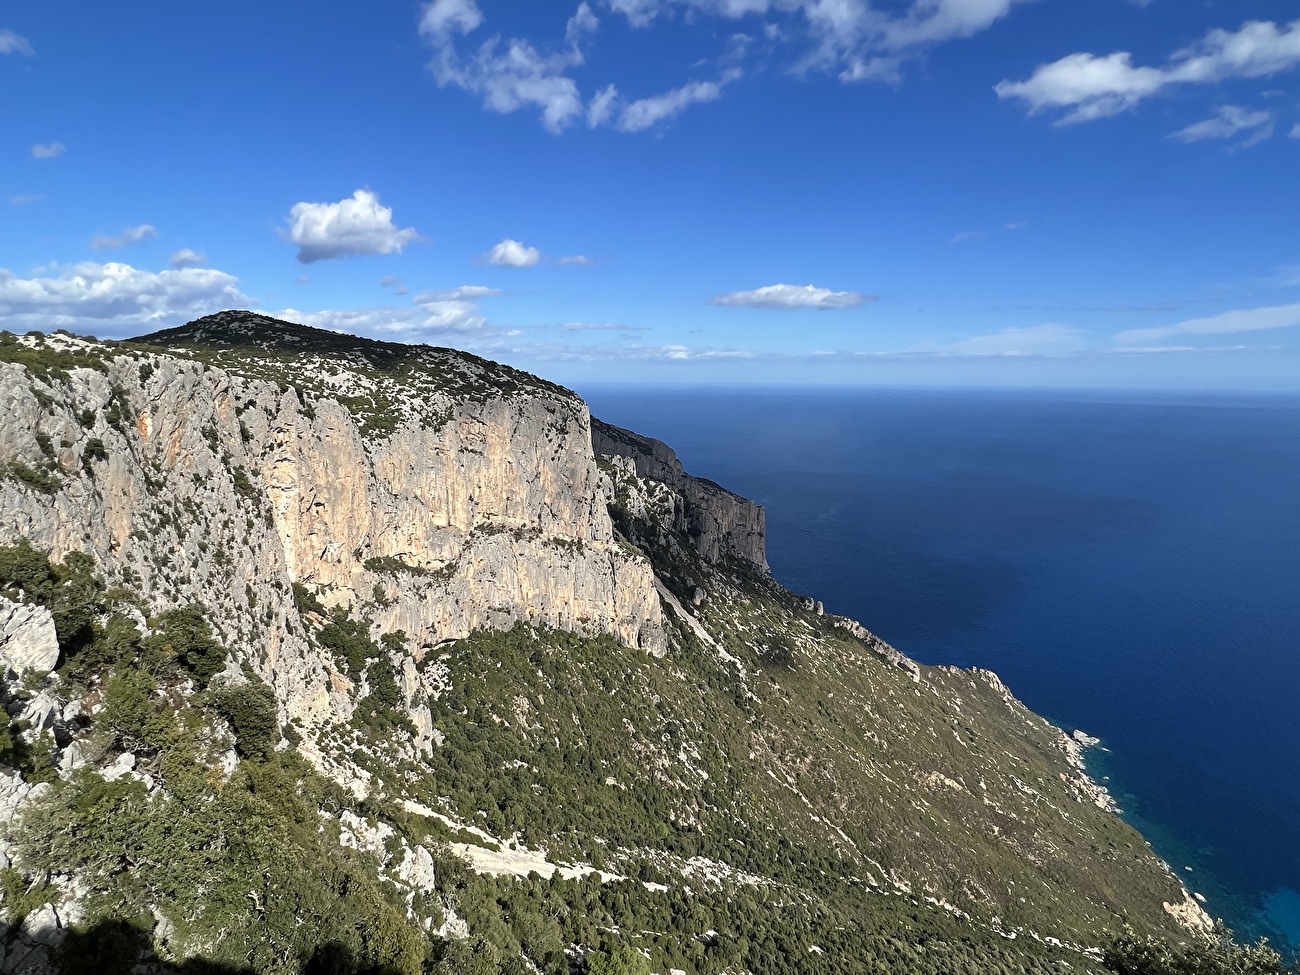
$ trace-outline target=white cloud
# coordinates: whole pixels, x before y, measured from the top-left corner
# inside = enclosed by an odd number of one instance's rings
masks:
[[[543,126],[557,134],[584,118],[590,129],[613,123],[622,132],[640,132],[671,118],[687,106],[718,100],[728,82],[739,76],[742,62],[790,49],[787,67],[794,73],[821,71],[837,75],[842,81],[899,80],[903,64],[934,44],[983,32],[1026,0],[892,0],[890,11],[868,0],[605,0],[605,5],[634,28],[645,29],[667,19],[685,25],[716,46],[716,52],[694,63],[729,66],[731,72],[718,80],[686,81],[661,95],[620,100],[619,87],[606,77],[584,94],[572,72],[585,63],[584,47],[600,26],[591,6],[584,0],[566,22],[563,38],[546,43],[527,38],[494,36],[474,45],[468,37],[487,23],[475,0],[432,0],[423,6],[419,32],[434,52],[429,66],[440,86],[453,86],[482,97],[485,108],[504,114],[531,106],[540,110]],[[746,21],[744,33],[729,24],[709,24],[709,20]]]
[[[175,325],[217,310],[250,305],[251,299],[239,292],[237,277],[215,270],[191,268],[152,272],[121,263],[84,262],[69,266],[56,266],[37,273],[45,275],[22,278],[0,269],[0,318],[10,327],[49,329],[90,325],[114,328]]]
[[[419,239],[419,233],[412,228],[399,229],[393,222],[391,208],[382,206],[374,192],[358,188],[351,197],[336,203],[299,202],[290,209],[288,239],[299,247],[297,258],[303,264],[346,256],[400,253],[406,244]]]
[[[111,250],[118,249],[139,243],[146,239],[158,237],[158,231],[152,225],[142,224],[132,227],[124,228],[119,234],[115,235],[102,234],[95,237],[90,241],[90,247],[95,250]]]
[[[540,260],[540,251],[536,248],[527,246],[516,240],[507,238],[501,241],[482,257],[485,261],[495,265],[520,268],[535,266]]]
[[[612,117],[618,97],[618,92],[615,84],[609,84],[592,97],[587,109],[587,123],[590,128],[595,128],[605,125]]]
[[[27,39],[9,29],[0,29],[0,55],[17,54],[28,56],[34,56],[34,49]]]
[[[571,255],[561,257],[557,259],[556,263],[560,265],[586,266],[590,266],[595,262],[591,259],[583,255]]]
[[[987,29],[1009,13],[1014,4],[1024,0],[923,0],[914,3],[906,17],[886,22],[882,29],[888,44],[896,49],[972,36]]]
[[[1018,221],[1005,224],[1005,229],[1012,232],[1025,229],[1030,226],[1030,221]]]
[[[426,36],[441,37],[455,33],[466,34],[477,28],[483,22],[483,17],[473,0],[435,0],[424,8],[419,27],[420,32]]]
[[[951,236],[948,242],[952,244],[973,240],[985,238],[987,236],[986,232],[980,231],[967,231],[957,233]]]
[[[503,291],[491,287],[472,285],[465,285],[454,289],[439,291],[428,291],[419,293],[413,300],[419,303],[430,303],[446,301],[471,301],[486,297],[493,297],[503,295]]]
[[[871,296],[849,291],[835,291],[810,285],[800,286],[785,284],[777,284],[746,291],[731,292],[709,298],[710,304],[728,307],[743,307],[773,309],[805,309],[828,310],[847,308],[855,308],[876,300],[875,296]]]
[[[199,267],[207,264],[207,257],[202,253],[188,248],[184,248],[174,252],[170,257],[169,262],[173,268]]]
[[[1078,52],[1036,68],[1030,78],[1016,82],[1004,80],[994,88],[1001,99],[1021,99],[1032,114],[1055,110],[1063,111],[1056,124],[1072,124],[1114,115],[1133,107],[1167,87],[1190,84],[1209,84],[1232,78],[1257,78],[1284,71],[1300,63],[1300,19],[1282,27],[1272,22],[1248,21],[1238,31],[1212,30],[1195,45],[1174,53],[1164,67],[1133,66],[1131,52],[1120,51],[1104,56]]]
[[[741,76],[738,69],[730,69],[717,81],[691,82],[663,94],[635,101],[625,106],[619,114],[616,128],[623,132],[635,132],[642,131],[674,117],[692,104],[716,101],[721,95],[725,86]]]
[[[1300,139],[1300,123],[1296,123],[1291,130],[1289,134],[1289,138],[1296,139]]]
[[[1171,134],[1170,137],[1185,144],[1210,139],[1228,139],[1248,130],[1253,132],[1243,145],[1251,145],[1270,137],[1274,130],[1272,113],[1265,111],[1250,111],[1233,105],[1224,105],[1218,109],[1214,117],[1198,122]]]
[[[920,354],[944,356],[1050,356],[1069,355],[1086,350],[1085,331],[1069,326],[1049,323],[1035,326],[1006,328],[996,333],[971,337],[944,345],[913,350]]]
[[[360,334],[391,336],[418,340],[440,334],[480,333],[488,326],[488,320],[480,311],[475,299],[500,295],[498,290],[480,286],[464,286],[450,290],[423,292],[415,296],[409,306],[392,306],[352,309],[336,309],[311,312],[289,309],[277,313],[277,317],[338,331]]]
[[[387,275],[381,279],[379,283],[381,288],[390,288],[400,283],[403,278],[399,275]]]
[[[1115,341],[1123,345],[1138,345],[1156,342],[1178,335],[1230,334],[1290,327],[1300,325],[1300,303],[1292,305],[1228,311],[1215,316],[1189,320],[1166,327],[1126,330],[1115,335]]]
[[[590,331],[639,332],[651,330],[646,326],[632,326],[610,323],[568,322],[561,327],[567,332]]]
[[[545,55],[526,39],[509,39],[502,50],[499,37],[484,42],[472,55],[462,56],[457,47],[457,38],[475,31],[484,20],[473,0],[435,0],[425,5],[419,31],[435,52],[430,67],[440,87],[453,86],[482,97],[485,108],[505,115],[529,105],[540,109],[543,126],[557,134],[583,115],[583,102],[576,83],[566,72],[584,63],[580,43],[598,25],[594,14],[584,0],[566,24],[564,49]]]
[[[60,142],[54,142],[47,144],[36,144],[32,146],[30,151],[32,158],[39,159],[49,159],[57,157],[65,152],[66,146]]]

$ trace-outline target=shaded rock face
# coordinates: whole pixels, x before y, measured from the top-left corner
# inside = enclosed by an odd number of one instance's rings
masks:
[[[59,649],[54,621],[50,610],[41,606],[19,604],[0,598],[0,665],[14,671],[20,676],[26,671],[35,670],[43,675],[51,672],[57,664]]]
[[[680,498],[673,512],[673,528],[687,532],[703,559],[718,564],[728,558],[738,558],[768,572],[765,554],[765,513],[762,507],[721,487],[712,481],[687,474],[672,449],[663,443],[593,418],[591,422],[592,446],[597,455],[631,459],[637,476],[668,485]]]
[[[289,716],[312,720],[349,713],[347,684],[306,640],[291,589],[306,583],[326,605],[364,609],[380,632],[404,630],[417,660],[431,647],[481,627],[508,627],[519,620],[616,638],[629,645],[658,651],[665,642],[650,565],[617,545],[606,507],[608,481],[594,464],[586,406],[574,396],[542,387],[524,393],[451,395],[432,387],[412,390],[411,399],[426,414],[403,417],[382,435],[365,432],[349,409],[330,396],[300,394],[297,386],[207,365],[186,356],[123,349],[52,335],[45,347],[91,349],[106,356],[102,364],[36,377],[18,363],[0,363],[0,464],[49,470],[57,486],[43,488],[15,476],[0,477],[0,544],[25,536],[57,560],[72,551],[88,552],[111,582],[127,582],[157,609],[202,602],[220,638],[275,688]],[[23,664],[46,663],[50,648],[33,637],[20,642]]]

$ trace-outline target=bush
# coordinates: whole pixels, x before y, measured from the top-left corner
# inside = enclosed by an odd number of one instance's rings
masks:
[[[236,749],[241,756],[247,758],[264,758],[273,752],[280,739],[276,697],[271,688],[260,681],[218,691],[214,696],[213,703],[217,711],[230,722],[236,736]]]
[[[160,662],[173,661],[190,674],[201,687],[224,668],[227,657],[226,650],[215,639],[206,618],[207,609],[199,603],[165,612],[152,623],[157,631],[145,641],[145,653]]]

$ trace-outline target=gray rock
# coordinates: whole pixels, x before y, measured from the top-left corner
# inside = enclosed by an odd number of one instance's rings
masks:
[[[64,749],[60,758],[59,768],[64,772],[71,772],[85,765],[86,761],[84,754],[84,748],[80,742],[74,741]]]
[[[61,926],[59,917],[53,905],[48,903],[26,915],[21,928],[22,936],[32,944],[50,947],[57,946],[66,935]]]
[[[0,662],[20,675],[33,670],[43,674],[51,673],[58,661],[59,649],[53,618],[49,610],[39,606],[15,603],[0,597]]]
[[[136,765],[136,757],[131,753],[127,752],[122,754],[109,766],[102,771],[103,778],[109,781],[114,781],[132,772]]]
[[[54,727],[56,718],[62,714],[63,703],[51,692],[43,690],[28,701],[19,715],[19,719],[29,725],[29,735],[37,735]]]

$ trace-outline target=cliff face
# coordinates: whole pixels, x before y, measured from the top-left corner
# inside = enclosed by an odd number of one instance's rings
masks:
[[[592,445],[597,454],[606,457],[624,457],[633,461],[637,476],[669,486],[679,500],[671,514],[671,530],[685,532],[706,561],[717,564],[728,558],[737,558],[768,572],[765,554],[765,515],[762,507],[725,489],[711,481],[686,474],[674,451],[660,441],[593,419],[592,424]]]
[[[220,634],[279,692],[289,714],[309,719],[347,712],[347,681],[306,642],[292,595],[293,583],[306,584],[326,605],[363,609],[380,631],[405,630],[417,661],[432,647],[481,627],[508,627],[519,620],[592,634],[608,634],[631,646],[660,651],[665,640],[649,564],[616,544],[605,504],[607,482],[592,458],[587,408],[573,395],[541,383],[497,396],[490,376],[474,377],[474,362],[441,352],[459,370],[459,387],[407,380],[407,400],[384,404],[375,388],[364,405],[384,410],[382,416],[359,414],[308,387],[343,388],[355,398],[376,381],[362,365],[307,359],[279,381],[242,370],[235,352],[223,369],[190,358],[183,341],[205,332],[229,335],[241,323],[266,324],[246,315],[161,335],[159,351],[106,347],[52,335],[41,351],[53,366],[33,374],[17,362],[0,365],[0,460],[12,474],[0,480],[0,536],[26,538],[57,558],[71,551],[88,552],[112,579],[130,583],[157,609],[189,602],[203,602]]]

